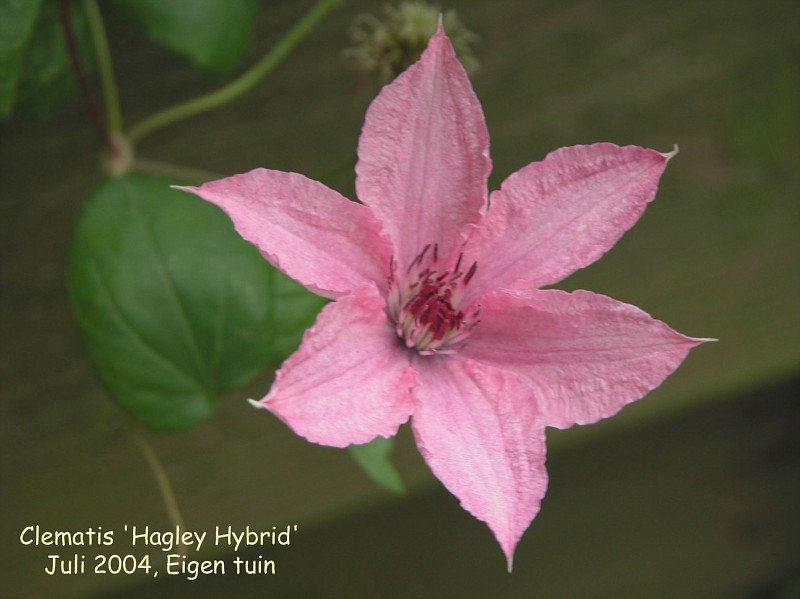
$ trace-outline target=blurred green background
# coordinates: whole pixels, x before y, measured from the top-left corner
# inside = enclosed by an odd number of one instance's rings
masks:
[[[311,445],[296,437],[274,417],[254,412],[242,400],[266,392],[271,374],[225,398],[216,416],[190,433],[149,436],[172,480],[189,529],[211,531],[218,525],[261,529],[299,525],[291,546],[268,556],[277,560],[276,576],[152,580],[138,576],[47,576],[41,571],[52,548],[21,547],[18,533],[29,524],[53,530],[120,529],[127,523],[165,530],[171,527],[151,473],[103,392],[81,347],[66,295],[66,257],[76,213],[98,180],[96,137],[82,104],[75,98],[44,122],[18,117],[0,124],[0,534],[0,597],[178,597],[182,596],[377,597],[799,597],[800,565],[800,267],[800,4],[791,0],[627,1],[464,1],[451,6],[480,39],[473,50],[481,67],[472,77],[492,134],[493,188],[507,175],[559,146],[603,141],[682,150],[666,171],[657,200],[634,229],[600,262],[566,280],[560,287],[590,289],[639,306],[687,335],[721,339],[693,351],[684,365],[659,389],[612,420],[584,428],[549,432],[551,485],[542,510],[517,549],[514,575],[506,574],[501,553],[486,527],[461,510],[427,470],[405,429],[394,454],[411,492],[401,499],[377,489],[343,451]],[[138,148],[142,156],[228,175],[262,165],[322,177],[353,157],[363,116],[375,89],[355,79],[340,57],[354,14],[379,11],[383,3],[350,0],[341,6],[256,90],[233,104],[156,133]],[[127,123],[132,123],[172,103],[196,96],[220,85],[110,17],[107,22]],[[255,62],[313,3],[286,0],[261,3],[247,63]],[[327,182],[353,198],[353,173],[340,170]]]

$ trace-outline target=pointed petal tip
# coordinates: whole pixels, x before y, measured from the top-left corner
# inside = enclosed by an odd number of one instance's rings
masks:
[[[697,338],[685,335],[676,331],[674,332],[683,339],[683,344],[689,344],[692,349],[705,343],[711,343],[718,342],[720,339],[712,338]]]
[[[513,548],[511,554],[507,554],[507,570],[508,574],[511,574],[513,570]]]
[[[674,157],[679,153],[679,148],[678,144],[674,144],[673,149],[673,150],[667,153],[662,153],[662,154],[666,159],[668,161],[672,159]]]
[[[435,33],[431,37],[428,43],[428,47],[432,46],[436,43],[441,41],[445,41],[452,45],[452,43],[445,31],[443,21],[443,14],[439,13],[437,29]]]
[[[246,401],[253,407],[257,409],[267,409],[266,405],[261,401],[252,399],[247,399]]]

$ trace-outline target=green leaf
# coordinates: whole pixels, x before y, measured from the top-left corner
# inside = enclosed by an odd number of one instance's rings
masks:
[[[268,318],[271,333],[268,351],[271,364],[278,365],[299,347],[303,334],[314,322],[317,315],[328,300],[309,292],[301,285],[276,269],[269,267],[270,281],[268,305]]]
[[[62,28],[57,2],[47,2],[42,7],[33,32],[30,42],[23,58],[16,106],[21,112],[39,118],[48,117],[55,109],[75,92],[75,79]],[[90,71],[93,65],[92,60],[91,42],[84,14],[76,3],[70,3],[72,24],[81,59],[86,71]]]
[[[405,487],[399,474],[389,458],[394,442],[394,438],[378,437],[366,444],[349,446],[348,449],[356,461],[370,478],[380,486],[395,493],[400,494],[405,492]]]
[[[189,59],[199,67],[218,74],[228,72],[238,65],[243,57],[252,36],[257,4],[255,0],[110,0],[105,4],[124,17],[140,27],[153,39]]]
[[[115,401],[149,428],[172,430],[194,427],[212,412],[220,391],[243,384],[298,340],[306,323],[311,321],[320,302],[310,300],[281,279],[254,247],[240,239],[227,216],[216,207],[186,193],[170,189],[168,183],[139,175],[106,181],[92,195],[79,218],[70,257],[70,293],[82,335],[92,363]],[[270,346],[273,336],[280,351]],[[285,301],[294,296],[296,303]]]
[[[42,0],[3,0],[0,4],[0,118],[10,115],[14,105],[24,52],[32,34]]]

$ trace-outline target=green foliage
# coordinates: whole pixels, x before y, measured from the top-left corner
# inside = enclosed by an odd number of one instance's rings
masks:
[[[106,5],[140,27],[153,39],[189,59],[199,67],[218,74],[228,72],[240,63],[251,37],[257,5],[256,0],[193,0],[189,2],[182,0],[109,0]]]
[[[45,2],[42,6],[30,42],[23,58],[16,106],[19,111],[40,118],[46,118],[64,101],[75,92],[75,80],[56,2]],[[81,59],[87,71],[92,67],[91,43],[84,14],[74,3],[70,3],[72,24]]]
[[[314,323],[316,316],[328,300],[311,293],[294,280],[268,265],[269,281],[270,281],[267,305],[270,331],[270,343],[266,349],[270,364],[278,365],[299,347],[304,331]]]
[[[17,109],[40,118],[46,117],[74,91],[75,84],[56,0],[3,0],[0,4],[0,119],[9,116]],[[228,73],[241,62],[252,34],[257,5],[256,0],[195,0],[188,2],[177,0],[109,0],[101,5],[115,10],[133,25],[142,29],[153,39],[187,58],[199,67],[216,74]],[[92,53],[88,30],[80,3],[70,2],[72,21],[81,60],[88,71],[92,64]]]
[[[377,437],[369,443],[360,445],[352,445],[348,448],[352,456],[370,478],[381,487],[398,494],[405,492],[405,487],[398,472],[390,460],[390,455],[394,442],[394,438]]]
[[[281,359],[295,348],[304,327],[312,320],[321,302],[308,300],[309,294],[272,269],[255,248],[238,237],[227,217],[219,209],[185,193],[170,189],[167,182],[141,176],[131,176],[104,182],[89,199],[77,223],[70,259],[70,294],[90,359],[114,400],[147,427],[165,430],[190,429],[212,413],[220,391],[246,383],[272,360]]]
[[[42,0],[4,0],[0,5],[0,117],[6,117],[12,113],[25,50],[33,33],[34,27]]]

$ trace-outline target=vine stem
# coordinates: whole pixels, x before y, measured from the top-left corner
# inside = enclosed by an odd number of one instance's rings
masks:
[[[67,47],[70,62],[87,109],[104,144],[110,149],[113,145],[106,121],[99,107],[81,60],[79,49],[76,40],[69,0],[59,0],[59,16]]]
[[[194,184],[198,184],[217,179],[222,179],[224,175],[187,167],[137,157],[132,160],[131,171]]]
[[[105,103],[106,118],[109,132],[109,141],[113,152],[113,137],[123,134],[123,126],[122,115],[108,40],[101,13],[97,4],[96,0],[82,0],[93,42]]]
[[[342,0],[319,0],[269,52],[255,65],[235,80],[213,92],[166,109],[147,118],[131,128],[128,135],[131,142],[135,143],[154,131],[176,122],[213,109],[232,101],[248,91],[282,62],[285,57],[299,44],[333,7],[339,4]]]
[[[129,429],[131,435],[144,458],[155,478],[163,499],[169,518],[173,526],[179,527],[184,530],[186,529],[184,520],[180,510],[171,484],[164,468],[153,447],[140,431],[133,425]],[[184,545],[180,543],[180,554],[186,558],[186,550]]]

